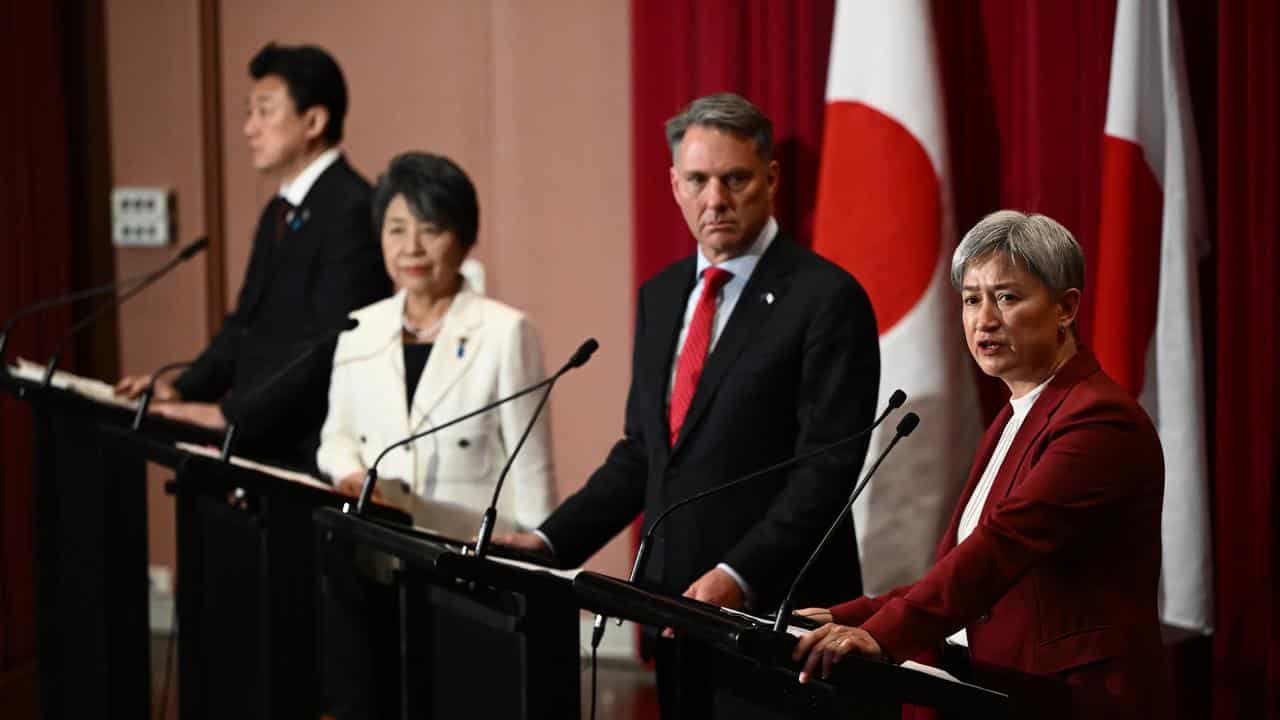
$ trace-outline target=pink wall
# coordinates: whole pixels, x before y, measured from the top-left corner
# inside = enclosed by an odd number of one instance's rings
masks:
[[[376,5],[222,0],[220,12],[227,299],[233,306],[247,262],[254,222],[278,183],[251,171],[241,134],[248,59],[267,41],[325,46],[344,68],[351,96],[344,146],[352,163],[372,181],[395,153],[417,148],[448,154],[466,169],[479,189],[482,217],[476,257],[487,265],[490,295],[528,311],[541,330],[548,365],[557,365],[587,336],[597,337],[602,347],[589,366],[564,379],[551,406],[561,495],[578,488],[620,434],[629,366],[632,316],[630,204],[629,15],[626,0],[573,3],[556,2],[405,0]],[[114,184],[152,184],[176,187],[182,212],[181,237],[190,238],[203,229],[197,2],[140,4],[107,1]],[[197,264],[120,315],[123,370],[142,371],[198,351],[206,336],[204,267]],[[172,556],[171,503],[152,504],[154,562],[168,562]],[[630,564],[626,541],[616,541],[591,563],[596,568],[623,575]],[[160,261],[169,251],[117,251],[120,275]]]
[[[105,3],[110,170],[112,186],[156,186],[174,189],[177,199],[177,236],[183,244],[205,232],[204,173],[201,157],[200,92],[198,65],[198,3],[110,2]],[[146,373],[170,361],[192,357],[206,342],[205,258],[200,256],[178,268],[174,273],[123,306],[119,313],[120,369],[125,373]],[[152,563],[171,564],[174,556],[173,499],[163,493],[161,479],[170,473],[151,468],[148,501]],[[152,269],[171,258],[174,248],[151,249],[117,249],[115,270],[119,279]]]

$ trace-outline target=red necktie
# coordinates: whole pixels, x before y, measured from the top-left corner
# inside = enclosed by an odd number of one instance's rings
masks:
[[[684,344],[678,357],[676,374],[669,405],[669,443],[674,446],[696,390],[697,384],[702,373],[711,339],[713,323],[719,291],[732,277],[732,273],[716,267],[708,267],[703,273],[703,289],[687,332]]]
[[[274,235],[273,239],[277,245],[284,239],[291,219],[291,213],[295,210],[295,206],[282,196],[278,195],[272,199],[274,220]]]

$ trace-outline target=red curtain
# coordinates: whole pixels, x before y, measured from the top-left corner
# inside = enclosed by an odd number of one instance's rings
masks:
[[[691,253],[695,247],[671,194],[668,170],[672,161],[665,142],[664,123],[697,96],[725,90],[741,94],[766,112],[775,123],[775,144],[782,169],[777,211],[781,225],[807,243],[816,193],[818,156],[823,124],[823,104],[833,12],[831,2],[793,2],[789,0],[695,0],[675,2],[649,2],[638,0],[632,3],[633,196],[634,216],[633,274],[637,286],[667,264]]]
[[[1213,316],[1216,398],[1214,482],[1215,517],[1217,629],[1213,643],[1213,718],[1280,718],[1280,596],[1277,592],[1277,408],[1280,404],[1276,365],[1280,324],[1277,290],[1280,279],[1280,212],[1280,139],[1280,10],[1274,1],[1242,2],[1223,0],[1218,8],[1216,272],[1219,290]]]
[[[0,172],[5,190],[0,193],[0,323],[20,307],[40,298],[65,292],[72,286],[73,264],[67,141],[66,101],[62,69],[63,39],[58,4],[3,0],[0,6]],[[0,395],[0,689],[14,672],[29,667],[35,658],[31,429],[29,409],[8,395]],[[48,313],[19,324],[12,336],[6,356],[46,357],[69,324],[69,310]]]
[[[1205,358],[1215,525],[1217,631],[1213,639],[1184,642],[1172,654],[1181,718],[1280,717],[1280,601],[1276,586],[1276,409],[1280,404],[1276,379],[1280,226],[1276,206],[1280,199],[1280,9],[1270,0],[1181,0],[1176,3],[1181,17],[1193,111],[1204,172],[1205,200],[1213,228],[1212,251],[1200,265]],[[957,227],[962,231],[993,209],[1011,207],[1048,213],[1072,229],[1090,258],[1097,251],[1101,154],[1116,1],[1078,3],[1013,0],[933,0],[944,85]],[[833,1],[821,0],[794,3],[715,0],[633,1],[632,58],[633,62],[635,279],[638,284],[694,247],[670,196],[661,122],[697,95],[725,89],[742,93],[774,117],[783,151],[783,193],[778,211],[784,226],[807,238],[813,205]],[[989,410],[1003,401],[1003,390],[984,382],[984,403]],[[1095,308],[1086,303],[1081,323],[1088,339]]]

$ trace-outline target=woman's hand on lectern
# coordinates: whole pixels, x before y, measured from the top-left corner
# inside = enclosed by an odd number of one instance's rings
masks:
[[[366,473],[357,471],[350,474],[338,480],[335,484],[335,490],[340,493],[348,496],[358,498],[363,488]],[[375,483],[371,497],[374,502],[383,502],[383,496]]]
[[[832,667],[850,653],[881,659],[885,657],[883,650],[875,638],[860,628],[830,623],[801,637],[793,650],[792,659],[798,662],[803,658],[804,665],[799,675],[799,682],[806,683],[814,678],[814,673],[820,669],[820,678],[829,678]]]

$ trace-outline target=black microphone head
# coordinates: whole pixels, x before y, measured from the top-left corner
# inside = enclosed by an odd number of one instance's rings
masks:
[[[904,437],[910,435],[916,428],[921,420],[915,412],[908,412],[899,423],[896,430],[897,436]]]
[[[180,251],[179,258],[184,261],[189,259],[200,252],[206,249],[210,242],[207,236],[197,239]]]
[[[905,392],[901,389],[896,389],[892,394],[888,401],[888,409],[895,409],[900,407],[905,403],[907,396]]]
[[[350,331],[359,326],[359,322],[357,319],[350,317],[346,317],[337,327],[343,332]]]
[[[589,338],[580,345],[566,365],[567,369],[577,368],[584,365],[598,348],[599,344],[597,340],[593,338]]]

